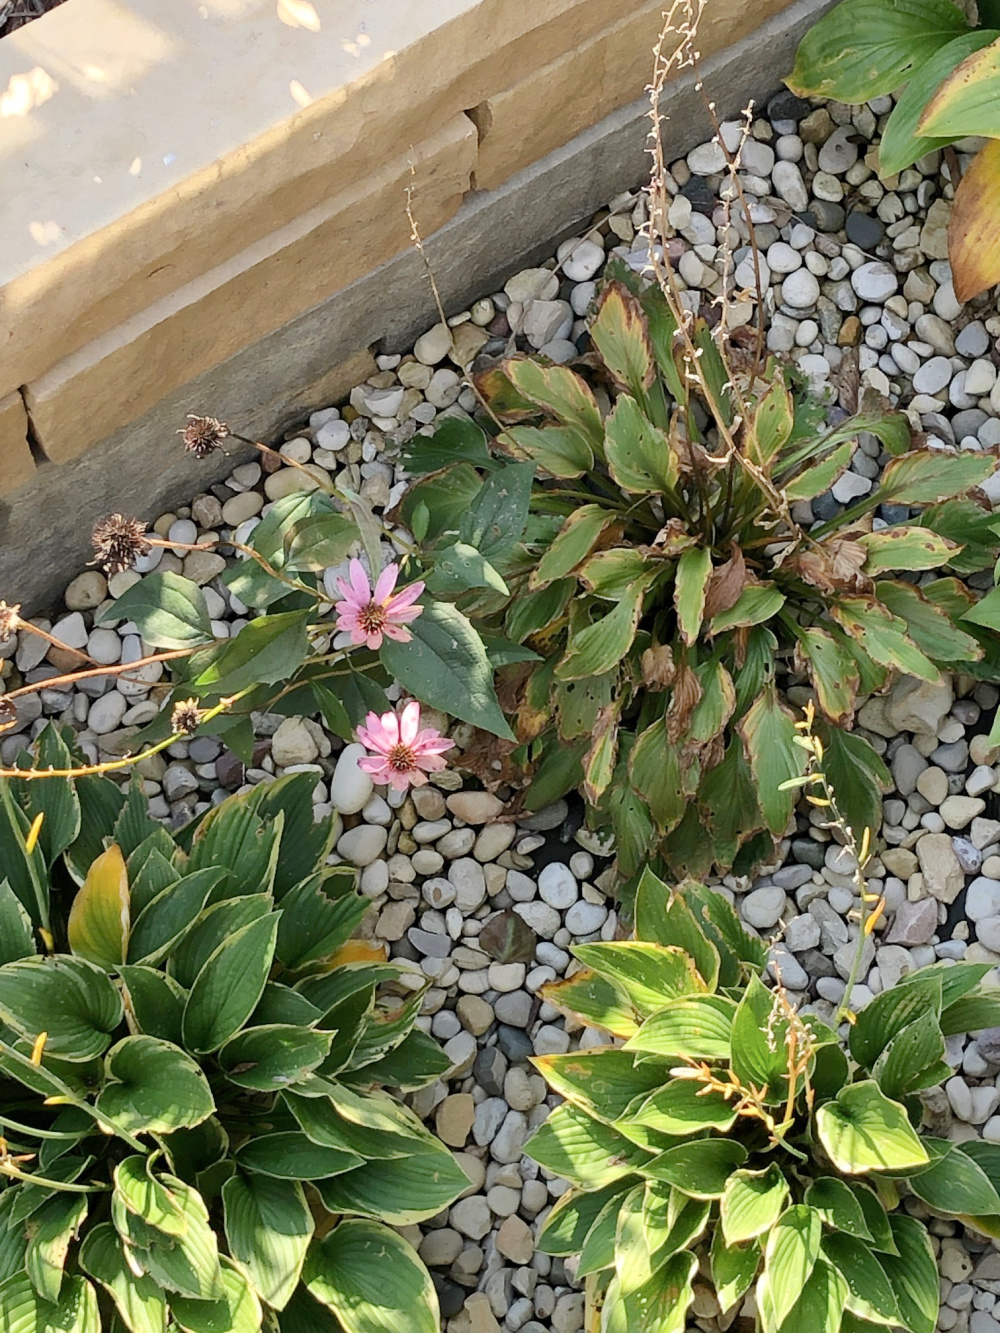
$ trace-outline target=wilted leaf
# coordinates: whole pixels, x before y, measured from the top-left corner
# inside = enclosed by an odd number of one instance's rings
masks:
[[[113,968],[125,961],[130,923],[130,902],[126,866],[119,847],[114,844],[91,864],[86,880],[75,897],[70,912],[67,930],[70,947],[73,953],[107,968]]]
[[[917,127],[921,134],[939,138],[954,139],[974,135],[994,138],[1000,135],[1000,114],[997,109],[1000,92],[1000,40],[966,56],[941,82],[927,104]]]
[[[867,552],[864,568],[866,574],[875,575],[892,570],[920,570],[937,568],[947,563],[951,555],[961,550],[957,543],[940,536],[930,529],[917,526],[898,525],[858,536],[857,541]]]
[[[758,798],[769,829],[777,837],[784,832],[795,805],[796,795],[795,790],[780,790],[782,784],[801,775],[805,767],[806,754],[795,742],[796,733],[793,717],[779,702],[775,688],[772,684],[755,701],[738,727],[746,745],[750,764],[757,787]]]
[[[621,388],[640,398],[652,384],[655,376],[655,365],[646,317],[638,300],[620,282],[611,281],[603,289],[595,316],[589,328],[590,336],[606,366]]]
[[[1000,235],[997,230],[996,221],[1000,204],[1000,140],[992,140],[979,151],[957,187],[948,233],[949,255],[953,276],[956,297],[963,304],[1000,281]]]
[[[532,960],[537,942],[537,936],[521,915],[512,909],[505,909],[491,918],[483,928],[478,937],[479,947],[490,957],[502,963],[527,962]]]

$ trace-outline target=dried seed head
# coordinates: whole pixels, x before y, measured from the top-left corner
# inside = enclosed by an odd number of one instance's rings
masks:
[[[9,605],[4,601],[0,601],[0,640],[9,639],[17,629],[20,623],[20,604]]]
[[[171,729],[174,734],[193,734],[197,729],[204,715],[204,711],[200,709],[195,697],[176,703],[171,716]]]
[[[89,563],[101,565],[107,574],[111,575],[131,569],[135,561],[149,552],[152,546],[145,536],[145,524],[137,519],[116,513],[96,524],[92,534],[92,541],[96,557]]]
[[[0,731],[6,730],[16,723],[18,715],[14,702],[5,694],[0,693]]]
[[[217,449],[221,449],[223,440],[230,435],[229,427],[224,423],[210,416],[201,416],[189,413],[187,426],[178,432],[182,435],[185,448],[199,459],[204,459]]]

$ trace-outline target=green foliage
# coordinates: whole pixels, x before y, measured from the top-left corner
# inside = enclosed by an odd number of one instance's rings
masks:
[[[385,1224],[424,1220],[452,1202],[468,1183],[450,1153],[381,1087],[414,1089],[442,1075],[449,1062],[434,1042],[413,1029],[421,995],[398,985],[401,972],[379,950],[352,938],[367,907],[349,870],[326,866],[333,826],[311,824],[311,775],[301,774],[229,799],[174,836],[150,819],[137,788],[122,806],[108,778],[90,780],[87,839],[80,814],[83,785],[56,780],[0,786],[4,880],[0,887],[0,1124],[2,1131],[0,1327],[26,1330],[234,1333],[335,1326],[356,1333],[438,1328],[437,1299],[429,1276],[413,1249]],[[23,835],[25,808],[52,823],[52,839],[29,850]],[[62,737],[50,727],[38,743],[47,754]]]
[[[764,949],[745,932],[723,895],[687,880],[673,891],[647,869],[636,897],[637,940],[576,947],[585,970],[545,988],[545,998],[591,1027],[628,1039],[623,1046],[598,1046],[533,1061],[564,1101],[527,1144],[528,1154],[571,1184],[542,1227],[540,1249],[559,1256],[582,1252],[579,1273],[591,1275],[604,1301],[603,1328],[653,1333],[689,1327],[693,1272],[710,1275],[724,1318],[752,1290],[760,1333],[857,1333],[889,1324],[916,1333],[934,1333],[938,1307],[938,1272],[926,1227],[914,1218],[893,1212],[903,1184],[937,1212],[995,1235],[1000,1224],[1000,1148],[980,1141],[961,1145],[919,1134],[922,1104],[913,1094],[946,1078],[943,1032],[957,1030],[945,1015],[968,1004],[976,1023],[1000,1017],[1000,992],[980,988],[987,966],[939,963],[911,975],[860,1012],[850,1030],[850,1062],[830,1027],[793,1009],[784,993],[764,986]]]
[[[502,667],[500,696],[518,744],[509,763],[534,780],[526,801],[532,809],[577,787],[588,801],[588,826],[615,841],[620,874],[631,878],[655,854],[674,876],[748,867],[790,824],[805,758],[777,681],[779,671],[813,687],[824,723],[850,727],[860,698],[885,684],[893,670],[937,680],[940,666],[960,660],[974,671],[998,623],[969,603],[932,598],[914,585],[911,571],[991,566],[999,544],[994,523],[978,525],[969,549],[961,535],[978,510],[968,495],[994,471],[993,458],[910,449],[906,418],[874,401],[826,434],[817,431],[815,405],[797,401],[784,370],[770,362],[758,375],[733,367],[702,321],[679,334],[669,297],[623,272],[605,285],[589,330],[595,350],[571,368],[516,356],[481,374],[477,385],[492,415],[493,440],[467,422],[452,464],[445,457],[455,429],[409,444],[410,465],[423,476],[402,507],[410,522],[424,502],[430,516],[423,545],[424,576],[483,637],[500,634],[538,656]],[[862,431],[875,434],[892,456],[877,489],[829,522],[807,533],[792,518],[788,504],[823,493],[848,466]],[[839,788],[856,835],[877,824],[888,774],[870,745],[849,735],[834,757],[851,778]],[[452,686],[456,670],[442,665],[436,672],[442,693],[461,700],[475,688],[475,674]],[[874,511],[889,503],[915,509],[911,521],[874,529]],[[496,577],[455,559],[456,541],[478,552]],[[462,503],[446,513],[432,494],[458,494]],[[433,700],[431,678],[404,682]]]

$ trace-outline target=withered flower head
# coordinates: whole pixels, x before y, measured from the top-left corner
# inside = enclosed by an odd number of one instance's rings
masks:
[[[4,601],[0,601],[0,640],[9,639],[17,629],[20,622],[20,604],[8,604]]]
[[[17,711],[13,702],[6,694],[0,693],[0,732],[9,729],[17,720]]]
[[[92,542],[95,552],[95,559],[89,563],[101,565],[109,576],[132,568],[135,560],[147,554],[152,546],[145,536],[145,524],[137,519],[116,513],[97,523],[92,534]]]
[[[204,711],[199,708],[197,699],[190,698],[175,704],[171,717],[171,729],[174,734],[182,734],[191,735],[196,731],[204,715]]]
[[[229,436],[230,432],[227,425],[216,418],[189,413],[187,426],[178,432],[182,435],[185,448],[199,459],[204,459],[217,449],[221,449],[223,440]]]

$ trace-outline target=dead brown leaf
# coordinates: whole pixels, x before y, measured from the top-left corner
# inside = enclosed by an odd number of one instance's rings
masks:
[[[784,565],[787,570],[793,571],[807,583],[824,593],[831,595],[838,592],[870,592],[872,587],[871,581],[861,570],[867,558],[867,551],[860,543],[844,537],[832,537],[819,546],[796,552]]]
[[[699,678],[687,664],[683,663],[677,668],[670,701],[666,714],[666,728],[668,740],[674,745],[684,736],[693,710],[701,698],[703,691]]]
[[[645,686],[652,689],[662,689],[672,684],[676,674],[675,665],[671,648],[666,644],[652,647],[644,651],[641,658],[642,679]]]
[[[707,582],[705,599],[704,616],[705,621],[710,621],[714,616],[731,608],[738,600],[745,587],[756,580],[748,572],[742,551],[735,542],[730,542],[730,559],[714,569]]]

